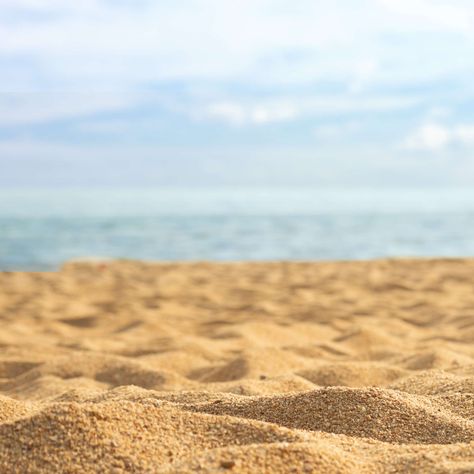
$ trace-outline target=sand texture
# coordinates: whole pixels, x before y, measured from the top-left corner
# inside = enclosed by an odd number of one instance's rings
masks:
[[[132,262],[71,262],[55,273],[0,273],[0,473],[189,473],[474,473],[474,260],[404,260],[363,262],[312,263],[156,264]]]

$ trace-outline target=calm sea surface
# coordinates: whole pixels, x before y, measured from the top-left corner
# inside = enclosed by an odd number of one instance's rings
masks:
[[[0,190],[0,270],[47,270],[56,268],[68,259],[90,256],[160,260],[280,260],[361,259],[390,256],[474,256],[474,190],[463,189],[423,190],[393,189],[388,190],[298,189],[226,189],[214,190],[192,189],[138,190],[134,189],[48,190]]]

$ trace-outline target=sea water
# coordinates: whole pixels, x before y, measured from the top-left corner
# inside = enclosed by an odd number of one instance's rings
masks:
[[[52,270],[71,259],[90,256],[167,261],[188,260],[232,261],[251,260],[309,260],[360,259],[407,256],[474,256],[474,189],[265,189],[247,188],[209,189],[192,188],[140,189],[111,189],[0,189],[0,270]]]

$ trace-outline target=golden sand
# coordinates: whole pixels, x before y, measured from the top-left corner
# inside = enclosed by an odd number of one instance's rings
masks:
[[[55,273],[0,273],[0,473],[102,472],[171,473],[201,472],[206,473],[473,473],[474,468],[474,260],[437,259],[323,263],[152,264],[132,262],[74,262]]]

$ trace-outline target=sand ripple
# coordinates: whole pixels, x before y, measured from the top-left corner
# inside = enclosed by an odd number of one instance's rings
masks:
[[[0,273],[0,473],[94,472],[179,473],[190,472],[361,473],[468,473],[474,469],[474,260],[439,259],[325,263],[153,264],[133,262],[72,262],[56,273]]]

